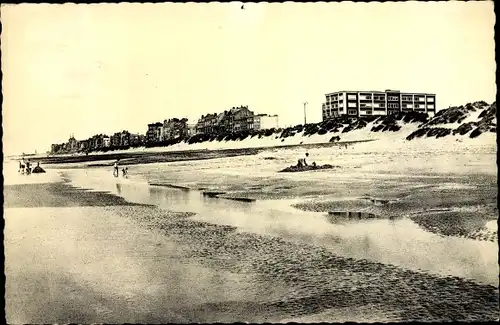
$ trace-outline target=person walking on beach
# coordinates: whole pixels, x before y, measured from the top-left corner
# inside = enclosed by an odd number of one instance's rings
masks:
[[[127,167],[123,169],[122,168],[123,177],[126,177],[128,173],[128,167]]]
[[[116,177],[120,176],[119,175],[119,169],[118,165],[119,159],[117,159],[114,164],[114,170],[113,175]]]
[[[24,174],[25,172],[25,166],[26,164],[24,159],[24,157],[20,163],[20,168],[21,174]]]
[[[26,163],[26,174],[30,175],[29,174],[31,173],[31,171],[30,167],[31,163],[29,158],[28,161]]]

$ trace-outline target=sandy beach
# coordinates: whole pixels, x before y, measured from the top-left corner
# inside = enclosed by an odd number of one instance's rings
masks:
[[[274,150],[255,155],[199,161],[133,166],[129,178],[113,178],[107,168],[48,169],[46,178],[14,182],[19,175],[6,177],[5,198],[6,313],[8,323],[99,322],[110,323],[219,322],[360,321],[371,322],[400,321],[452,321],[493,320],[498,318],[498,275],[496,227],[483,237],[470,235],[495,216],[493,191],[495,180],[489,170],[489,156],[479,159],[472,154],[448,159],[447,173],[422,173],[420,167],[400,175],[397,168],[384,173],[385,161],[399,157],[390,154],[360,169],[355,166],[371,159],[370,154],[356,155],[360,148],[343,153],[344,167],[350,173],[314,172],[299,177],[285,176],[275,172],[298,151]],[[363,211],[377,216],[373,220],[333,217],[327,212],[332,211]],[[455,173],[464,164],[483,166],[483,175]],[[319,148],[309,152],[320,161],[329,161],[328,150]],[[256,202],[240,202],[227,199],[242,196],[257,198]],[[223,191],[220,198],[204,196],[205,191]],[[454,227],[443,227],[457,216],[463,220]],[[256,173],[250,174],[245,170],[251,167]]]

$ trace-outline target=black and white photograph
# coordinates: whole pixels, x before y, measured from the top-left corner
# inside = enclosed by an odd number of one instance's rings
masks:
[[[495,22],[494,1],[336,2],[232,2],[48,4],[44,3],[1,4],[1,19],[4,234],[5,320],[8,324],[310,323],[317,322],[339,323],[470,322],[499,321],[499,278]]]

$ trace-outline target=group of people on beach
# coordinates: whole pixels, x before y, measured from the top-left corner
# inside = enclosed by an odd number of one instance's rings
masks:
[[[296,167],[300,167],[298,168],[309,166],[306,160],[309,156],[309,153],[307,153],[306,152],[305,157],[301,158],[298,159],[298,163],[297,163]],[[316,167],[316,162],[314,162],[310,165],[313,167]]]
[[[114,164],[114,168],[113,175],[116,177],[120,176],[119,175],[119,163],[120,159],[117,159]],[[127,177],[128,173],[128,167],[124,167],[126,168],[122,168],[122,175],[123,177]]]
[[[24,158],[21,158],[23,159],[19,161],[19,168],[18,172],[19,172],[22,174],[27,174],[27,175],[31,174],[31,162],[29,158],[26,162]]]
[[[309,153],[306,152],[305,155],[305,157],[301,158],[298,159],[298,163],[297,163],[296,167],[300,167],[298,168],[309,166],[306,160],[309,156]],[[314,161],[311,165],[311,166],[316,167],[316,163]],[[345,149],[349,149],[348,148],[347,144],[344,145]],[[342,148],[342,146],[338,147],[341,148]]]
[[[32,172],[36,173],[45,172],[40,166],[40,164],[41,163],[37,162],[37,166],[33,169],[31,167],[31,163],[30,159],[26,160],[24,159],[26,158],[22,158],[19,162],[19,167],[18,172],[19,172],[24,175],[24,174],[28,175],[32,173]]]

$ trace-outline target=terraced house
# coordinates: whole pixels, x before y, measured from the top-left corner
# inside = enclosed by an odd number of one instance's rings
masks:
[[[225,112],[224,121],[226,126],[225,131],[228,132],[238,132],[243,131],[248,129],[248,118],[254,116],[254,112],[249,110],[247,106],[242,106],[238,107],[232,107],[229,111]]]
[[[196,132],[199,134],[213,134],[217,125],[217,113],[213,113],[213,114],[202,115],[200,119],[198,121],[196,125]]]
[[[393,114],[399,112],[416,111],[426,113],[432,116],[436,113],[436,95],[428,93],[404,93],[397,90],[387,90],[383,91],[341,91],[325,94],[326,100],[322,105],[322,116],[324,120],[334,117],[345,115],[350,116],[362,116],[385,115]]]
[[[183,137],[187,136],[188,130],[187,121],[189,120],[186,118],[179,119],[177,118],[171,118],[173,119],[164,120],[163,127],[163,136],[162,141],[169,140],[181,137]]]
[[[159,122],[155,122],[157,123],[152,123],[148,124],[148,128],[146,134],[146,139],[145,137],[146,143],[147,143],[151,144],[156,143],[161,141],[161,139],[163,131],[163,123]]]
[[[238,107],[234,107],[218,114],[216,113],[201,116],[196,125],[196,133],[213,134],[221,134],[239,132],[249,130],[258,130],[266,128],[278,128],[278,115],[256,114],[247,107],[249,106],[240,106]]]

